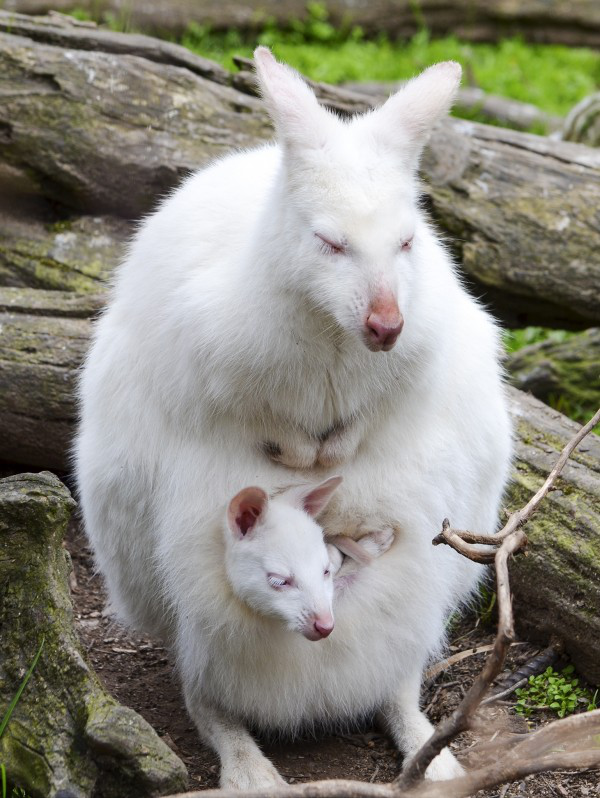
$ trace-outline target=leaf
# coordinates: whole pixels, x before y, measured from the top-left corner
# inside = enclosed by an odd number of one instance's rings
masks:
[[[41,643],[32,663],[21,683],[16,693],[10,703],[0,723],[0,738],[1,738],[7,726],[11,716],[28,682],[32,675],[40,656],[46,639],[42,637]]]

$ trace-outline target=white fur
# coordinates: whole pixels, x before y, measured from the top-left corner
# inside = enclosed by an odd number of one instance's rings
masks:
[[[499,365],[499,333],[491,319],[464,290],[445,251],[419,208],[416,166],[426,132],[447,109],[458,84],[459,68],[445,63],[429,69],[376,112],[344,122],[320,108],[302,81],[262,48],[257,53],[259,79],[281,143],[230,156],[193,175],[143,223],[118,274],[110,304],[99,322],[81,382],[82,420],[77,446],[79,484],[86,527],[114,607],[125,621],[171,640],[177,653],[187,705],[202,737],[220,753],[223,786],[263,787],[280,779],[244,728],[246,721],[267,730],[289,731],[321,721],[345,722],[380,709],[401,751],[412,756],[432,730],[418,706],[422,668],[443,643],[446,614],[469,595],[479,577],[479,567],[431,541],[447,515],[457,527],[493,533],[511,452],[510,431]],[[275,619],[252,612],[234,596],[223,568],[222,549],[213,536],[215,514],[243,485],[260,484],[267,490],[327,475],[332,465],[345,479],[320,520],[328,535],[347,534],[357,538],[376,529],[394,529],[391,550],[363,570],[335,603],[336,629],[325,641],[310,642]],[[391,352],[371,352],[365,345],[365,321],[374,302],[383,295],[398,306],[406,324]],[[460,768],[446,751],[431,765],[431,777],[448,778]],[[343,253],[328,251],[317,234],[344,245]]]

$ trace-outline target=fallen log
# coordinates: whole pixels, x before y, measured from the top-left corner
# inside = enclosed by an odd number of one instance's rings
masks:
[[[2,331],[2,346],[0,353],[0,460],[65,471],[69,469],[69,455],[76,416],[75,387],[77,371],[82,362],[89,343],[90,324],[89,319],[101,306],[101,302],[95,295],[81,296],[68,292],[13,288],[2,288],[0,292],[0,327]]]
[[[512,0],[421,0],[417,3],[412,0],[328,0],[326,4],[332,25],[360,25],[367,34],[387,33],[391,37],[408,38],[424,27],[435,35],[453,34],[471,41],[496,41],[509,35],[519,35],[529,41],[594,47],[600,45],[600,9],[594,0],[530,0],[526,3],[516,3]],[[75,9],[85,9],[97,19],[104,19],[108,13],[125,25],[134,29],[181,34],[192,21],[219,30],[235,28],[251,31],[261,30],[267,18],[284,27],[292,19],[305,20],[308,16],[306,0],[254,0],[248,3],[241,0],[154,0],[142,3],[132,3],[128,0],[104,0],[101,4],[94,0],[5,0],[4,9],[37,14],[44,13],[50,9],[66,12]]]
[[[33,176],[41,195],[79,212],[116,214],[138,218],[191,170],[234,148],[255,145],[270,136],[270,126],[261,104],[249,93],[255,90],[249,72],[231,77],[231,87],[181,67],[152,60],[149,48],[145,58],[76,48],[79,35],[75,28],[67,50],[10,34],[0,34],[0,160]],[[600,221],[600,152],[585,147],[449,118],[434,134],[423,162],[425,189],[436,221],[454,238],[453,246],[473,287],[505,322],[513,326],[535,324],[580,329],[600,323],[600,249],[596,244]],[[332,87],[316,86],[324,103],[344,113],[368,108],[366,97]],[[47,37],[52,25],[27,23]],[[0,12],[0,27],[8,28],[10,15]],[[93,33],[85,29],[86,47],[91,47]],[[111,48],[110,42],[96,41],[97,46]],[[130,37],[120,34],[119,47]]]
[[[514,597],[517,629],[526,639],[547,644],[554,635],[564,642],[566,650],[580,673],[593,684],[600,684],[600,437],[590,434],[568,462],[555,488],[548,494],[538,512],[527,525],[528,548],[525,556],[516,557],[511,565],[511,586]],[[561,449],[580,426],[521,391],[511,389],[510,404],[516,432],[516,461],[505,501],[510,511],[523,506],[540,487],[554,464]]]
[[[112,217],[81,217],[57,222],[45,223],[29,216],[8,214],[0,211],[0,286],[6,286],[38,288],[59,291],[72,291],[80,294],[101,292],[105,287],[105,282],[122,255],[125,243],[130,232],[130,226],[122,220]]]
[[[459,89],[454,106],[454,113],[461,117],[471,118],[471,114],[477,114],[478,118],[484,122],[518,130],[550,133],[561,130],[564,122],[562,117],[552,115],[531,104],[488,93],[479,88],[469,86]],[[375,105],[381,103],[393,92],[400,88],[405,81],[385,82],[344,82],[342,87],[354,92],[368,96]]]
[[[570,415],[569,408],[591,417],[600,404],[600,328],[593,328],[582,333],[573,335],[561,341],[549,340],[526,346],[509,356],[506,361],[506,368],[515,387],[531,393],[548,404],[552,402],[554,406],[561,407]]]
[[[75,505],[66,488],[50,473],[17,475],[0,480],[0,637],[3,646],[0,661],[0,712],[4,715],[37,651],[42,650],[32,675],[0,739],[0,763],[6,767],[9,794],[42,798],[57,796],[120,798],[140,798],[185,789],[188,776],[184,765],[143,718],[108,695],[88,662],[75,632],[68,582],[70,560],[62,544],[69,517]]]

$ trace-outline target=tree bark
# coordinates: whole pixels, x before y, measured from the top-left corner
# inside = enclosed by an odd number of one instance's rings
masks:
[[[558,342],[551,339],[524,347],[508,357],[506,361],[506,367],[510,375],[512,384],[519,389],[529,392],[546,403],[551,402],[572,416],[574,410],[591,418],[600,405],[600,328],[593,328],[580,334],[574,335]]]
[[[591,433],[582,443],[566,466],[554,490],[550,492],[525,529],[529,542],[526,554],[515,558],[510,567],[510,578],[515,604],[514,612],[518,630],[526,639],[548,642],[554,634],[564,641],[567,652],[581,674],[593,684],[600,684],[600,437]],[[516,461],[506,500],[507,507],[511,511],[523,506],[539,488],[556,461],[560,451],[578,428],[576,423],[520,391],[510,389],[511,410],[516,432]]]
[[[0,460],[64,471],[69,470],[70,449],[76,418],[75,390],[77,373],[89,344],[90,318],[101,306],[101,300],[95,295],[79,296],[73,293],[35,289],[3,288],[0,292],[0,327],[2,331],[2,346],[0,353]]]
[[[594,0],[529,0],[519,3],[509,0],[370,0],[328,0],[327,5],[333,25],[360,25],[368,35],[384,31],[391,37],[407,38],[425,26],[434,35],[453,34],[472,41],[496,41],[509,35],[519,35],[530,41],[595,47],[600,44],[600,9]],[[254,0],[250,3],[239,0],[160,0],[134,4],[127,0],[44,0],[5,0],[5,10],[39,14],[52,9],[64,12],[81,7],[100,20],[109,12],[125,26],[156,32],[182,33],[192,21],[219,30],[227,30],[233,27],[250,31],[260,30],[266,19],[272,19],[284,27],[292,19],[307,19],[307,5],[305,0]]]
[[[19,787],[31,798],[62,795],[80,798],[139,798],[185,789],[187,780],[185,766],[141,716],[117,702],[104,690],[88,661],[76,635],[68,584],[70,560],[62,544],[69,516],[75,505],[67,490],[52,473],[18,475],[0,480],[0,633],[3,648],[0,660],[0,705],[2,714],[9,705],[43,640],[41,656],[0,740],[0,761],[6,768],[9,786]]]
[[[51,223],[45,223],[29,216],[7,214],[0,211],[0,286],[28,287],[60,291],[71,291],[81,294],[102,292],[107,278],[122,256],[125,243],[131,231],[130,226],[125,221],[111,217],[82,217]]]
[[[130,37],[113,33],[100,41],[97,31],[25,21],[42,37],[69,33],[69,49],[37,42],[12,34],[0,34],[0,89],[5,97],[0,105],[0,161],[33,177],[38,193],[49,200],[87,213],[110,213],[139,218],[190,171],[234,148],[257,145],[272,134],[263,106],[249,93],[254,91],[253,77],[246,72],[227,78],[217,69],[217,80],[229,80],[231,86],[173,64],[183,49],[171,44],[170,64],[151,59],[157,54],[145,38],[144,56],[117,55],[114,36],[121,51]],[[528,324],[580,328],[600,323],[600,249],[596,244],[600,221],[600,152],[585,147],[449,118],[435,132],[423,162],[424,185],[435,219],[452,238],[453,246],[474,289],[505,322],[517,327]],[[364,96],[319,84],[316,88],[324,103],[344,113],[366,109],[371,103]],[[0,28],[8,29],[10,16],[0,11]],[[75,49],[82,36],[87,48],[94,45],[105,50]]]

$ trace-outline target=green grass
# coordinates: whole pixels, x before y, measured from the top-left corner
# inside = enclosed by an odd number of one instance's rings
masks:
[[[406,42],[392,42],[384,37],[368,41],[362,39],[358,33],[350,34],[346,41],[296,41],[291,33],[268,30],[251,42],[246,41],[235,31],[219,35],[196,25],[190,27],[181,42],[191,50],[233,68],[232,55],[237,54],[250,57],[257,42],[270,45],[277,56],[313,79],[333,83],[348,81],[392,81],[410,78],[425,67],[438,61],[452,59],[459,61],[465,70],[465,81],[492,93],[531,103],[552,114],[565,115],[573,105],[600,86],[600,54],[588,49],[549,45],[529,45],[517,38],[506,39],[497,44],[473,44],[462,42],[453,36],[431,40],[424,30]]]
[[[549,666],[544,673],[537,676],[530,676],[526,687],[516,690],[517,700],[515,707],[517,713],[528,717],[534,710],[548,709],[561,718],[580,710],[593,710],[597,708],[598,690],[593,695],[590,690],[579,686],[579,680],[573,677],[574,667],[570,665],[558,673]]]
[[[526,327],[528,328],[509,330],[505,331],[503,339],[505,348],[508,353],[512,353],[527,345],[549,340],[559,344],[575,334],[567,331],[551,329],[539,327]]]

